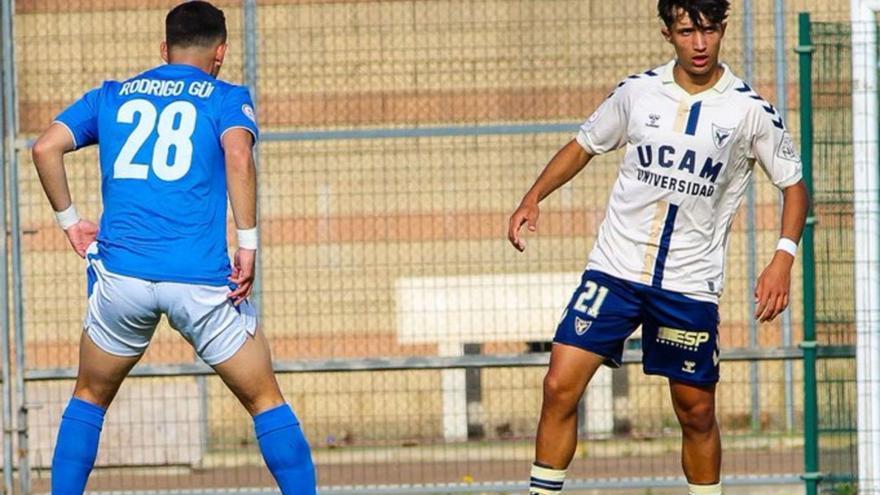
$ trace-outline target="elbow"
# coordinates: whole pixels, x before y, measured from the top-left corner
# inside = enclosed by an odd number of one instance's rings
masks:
[[[255,168],[252,154],[249,149],[248,151],[226,151],[225,156],[228,172],[237,174],[248,173]]]
[[[35,165],[38,167],[44,162],[54,156],[61,156],[65,151],[50,140],[45,138],[45,136],[41,136],[33,145],[31,151],[31,156]]]
[[[46,143],[44,139],[40,138],[33,144],[31,151],[31,156],[34,164],[38,166],[42,159],[50,153],[51,147]]]

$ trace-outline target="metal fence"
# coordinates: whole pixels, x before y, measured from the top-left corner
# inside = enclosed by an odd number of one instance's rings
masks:
[[[852,219],[854,212],[852,166],[852,83],[851,28],[849,23],[812,23],[812,44],[815,48],[813,77],[815,137],[815,162],[822,165],[815,168],[814,207],[816,211],[817,235],[815,244],[817,252],[816,268],[817,290],[816,306],[817,338],[822,346],[855,344],[854,273],[856,266]],[[823,359],[818,361],[819,393],[819,458],[824,476],[823,485],[838,488],[853,483],[857,469],[855,393],[856,379],[855,361],[849,359]]]
[[[264,135],[259,151],[262,244],[258,299],[262,326],[271,340],[282,390],[297,411],[313,446],[323,493],[438,493],[523,490],[531,460],[547,347],[558,314],[577,281],[601,217],[620,155],[604,156],[543,205],[542,224],[522,256],[505,244],[506,218],[541,167],[621,77],[664,63],[672,54],[660,36],[653,1],[509,0],[234,1],[218,1],[228,16],[231,49],[221,76],[252,87]],[[6,155],[9,192],[10,263],[0,266],[0,293],[9,294],[12,343],[4,349],[4,430],[16,432],[17,450],[4,448],[7,483],[17,465],[19,493],[45,493],[55,430],[72,387],[85,295],[83,268],[55,227],[29,159],[28,143],[61,108],[104,79],[123,79],[157,64],[164,15],[172,0],[17,1],[4,33]],[[109,411],[90,491],[264,490],[273,486],[252,438],[250,419],[180,337],[164,325]],[[795,274],[793,306],[782,321],[758,328],[752,320],[751,286],[773,251],[778,230],[778,194],[760,175],[731,234],[726,295],[721,304],[723,361],[718,411],[725,437],[725,474],[730,484],[798,482],[804,470],[803,403],[801,273]],[[641,376],[637,337],[621,369],[598,374],[584,399],[579,449],[571,469],[571,487],[656,487],[680,484],[679,433],[663,379]],[[833,0],[767,1],[734,2],[723,58],[784,114],[788,125],[798,134],[796,10],[811,10],[816,20],[846,22],[850,9]],[[96,151],[90,148],[67,157],[72,193],[84,214],[96,219],[100,212]],[[847,349],[836,358],[852,365]]]
[[[817,363],[819,410],[816,432],[817,448],[814,456],[822,482],[820,486],[825,493],[844,494],[854,493],[873,494],[880,493],[880,379],[880,369],[877,351],[880,347],[880,286],[877,243],[880,221],[876,126],[877,70],[877,12],[880,8],[876,2],[855,1],[851,23],[814,22],[811,26],[815,65],[811,82],[815,95],[812,107],[815,125],[816,178],[815,201],[817,228],[816,247],[816,342],[820,348],[838,345],[856,345],[856,360],[820,359]]]

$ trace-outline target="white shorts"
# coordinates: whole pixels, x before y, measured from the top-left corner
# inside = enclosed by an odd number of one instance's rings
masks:
[[[232,357],[256,330],[257,324],[256,311],[247,300],[236,307],[228,298],[229,287],[171,282],[154,282],[108,272],[100,259],[89,258],[90,290],[84,328],[94,343],[103,350],[116,356],[136,356],[145,352],[162,314],[166,315],[171,326],[192,344],[198,355],[209,365],[216,365]]]

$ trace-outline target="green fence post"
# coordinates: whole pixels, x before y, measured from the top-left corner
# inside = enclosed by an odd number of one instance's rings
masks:
[[[815,316],[815,271],[814,236],[815,219],[812,198],[802,240],[803,286],[803,302],[804,316],[803,340],[800,345],[803,351],[804,393],[804,473],[802,477],[806,484],[806,495],[814,495],[818,494],[818,485],[822,477],[819,470],[818,431],[818,410],[816,360],[817,350]],[[813,195],[812,164],[813,158],[812,55],[814,51],[811,36],[811,23],[809,13],[801,12],[799,16],[799,44],[796,50],[799,57],[799,78],[801,110],[800,118],[801,128],[801,146],[804,181],[811,199]]]

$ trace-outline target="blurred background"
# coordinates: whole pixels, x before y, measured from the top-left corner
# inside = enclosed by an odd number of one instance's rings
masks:
[[[230,49],[220,78],[250,86],[263,134],[258,154],[262,243],[256,303],[272,347],[282,389],[296,411],[313,446],[322,494],[521,493],[525,490],[541,399],[541,386],[555,325],[585,266],[622,153],[603,155],[543,204],[539,228],[520,255],[506,241],[507,218],[544,165],[621,79],[666,63],[674,54],[662,38],[654,0],[217,0],[227,17]],[[730,235],[725,293],[721,302],[722,380],[718,390],[718,411],[725,443],[724,474],[727,485],[748,494],[781,486],[779,493],[856,493],[856,323],[853,179],[851,14],[849,3],[833,0],[745,0],[733,2],[721,58],[779,111],[803,149],[802,121],[813,124],[815,251],[796,264],[790,310],[771,324],[756,325],[752,297],[755,280],[775,250],[781,209],[779,193],[759,171]],[[4,329],[4,479],[8,493],[47,493],[56,425],[72,390],[85,305],[85,267],[66,245],[31,165],[29,144],[65,106],[106,79],[123,80],[159,64],[165,15],[175,0],[4,0],[3,41],[5,216],[9,238],[1,290],[10,310],[0,320]],[[110,408],[90,491],[120,493],[270,493],[274,484],[258,453],[249,416],[182,338],[163,322],[147,353]],[[641,374],[639,331],[628,342],[625,367],[600,371],[581,403],[578,450],[566,484],[573,489],[628,489],[635,493],[681,493],[680,435],[664,379]],[[97,151],[93,146],[66,158],[74,199],[84,215],[95,220],[101,212]]]

